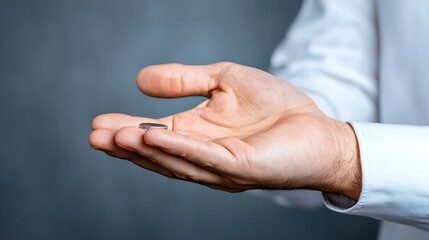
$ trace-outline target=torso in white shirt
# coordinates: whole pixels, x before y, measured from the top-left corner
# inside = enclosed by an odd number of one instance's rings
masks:
[[[376,14],[378,22],[379,40],[379,103],[380,121],[386,123],[425,125],[429,125],[429,1],[425,0],[399,1],[383,0],[378,0],[376,7]]]
[[[378,21],[379,55],[379,68],[379,120],[384,123],[390,123],[424,125],[429,125],[429,1],[423,0],[402,1],[378,0],[376,4],[376,16]],[[416,240],[429,240],[429,233],[409,226],[388,222],[382,222],[379,234],[379,240],[411,239]]]

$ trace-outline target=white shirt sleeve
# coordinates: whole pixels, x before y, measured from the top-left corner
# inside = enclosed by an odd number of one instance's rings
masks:
[[[358,139],[360,149],[362,172],[362,190],[359,200],[355,202],[342,196],[324,193],[325,202],[329,209],[344,213],[368,216],[378,219],[391,221],[414,226],[429,231],[429,127],[367,123],[352,123]]]
[[[300,12],[285,38],[276,49],[271,60],[271,73],[289,82],[311,97],[325,114],[342,121],[376,121],[376,100],[377,96],[376,69],[376,36],[374,10],[374,3],[370,0],[305,0],[302,6]],[[258,191],[253,192],[273,198],[275,202],[285,205],[302,207],[306,208],[323,205],[323,199],[320,192],[310,191]]]
[[[345,121],[376,121],[376,105],[377,94],[376,71],[377,64],[376,35],[374,11],[374,2],[370,0],[306,0],[303,5],[297,18],[282,43],[278,46],[271,59],[271,72],[278,77],[287,81],[307,94],[314,100],[321,110],[335,119]]]

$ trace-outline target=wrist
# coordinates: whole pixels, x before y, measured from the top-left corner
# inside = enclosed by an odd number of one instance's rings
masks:
[[[332,174],[334,181],[332,191],[339,194],[343,195],[355,200],[358,200],[362,189],[362,176],[360,158],[358,141],[352,125],[348,123],[338,122],[337,130],[335,134],[336,148],[336,159],[334,159],[334,170]]]

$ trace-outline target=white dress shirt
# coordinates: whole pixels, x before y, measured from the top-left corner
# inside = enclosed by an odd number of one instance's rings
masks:
[[[285,39],[278,47],[272,57],[272,72],[281,78],[288,81],[309,95],[317,104],[321,110],[335,119],[352,122],[359,143],[362,169],[362,191],[359,199],[356,203],[342,196],[323,193],[324,202],[328,208],[343,213],[367,216],[383,220],[378,238],[383,240],[406,239],[429,239],[429,127],[423,125],[429,125],[429,1],[425,0],[308,0],[303,3],[300,12]],[[271,195],[279,204],[312,206],[321,200],[321,194],[311,191],[271,191],[264,194]]]

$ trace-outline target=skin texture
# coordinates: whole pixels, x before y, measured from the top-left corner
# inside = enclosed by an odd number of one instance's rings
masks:
[[[349,124],[333,120],[321,112],[310,98],[286,82],[260,70],[232,63],[218,63],[204,66],[189,66],[177,64],[169,64],[146,67],[140,71],[137,77],[137,85],[142,92],[151,96],[165,98],[173,98],[189,96],[204,96],[208,99],[194,108],[184,112],[159,119],[154,119],[117,114],[106,114],[98,116],[93,120],[89,143],[93,147],[115,157],[129,160],[141,167],[168,177],[198,183],[212,188],[230,192],[239,192],[251,189],[310,189],[342,194],[357,200],[361,190],[361,174],[357,140],[352,128]],[[137,127],[142,122],[162,123],[168,126],[168,130],[154,129],[143,131]]]

